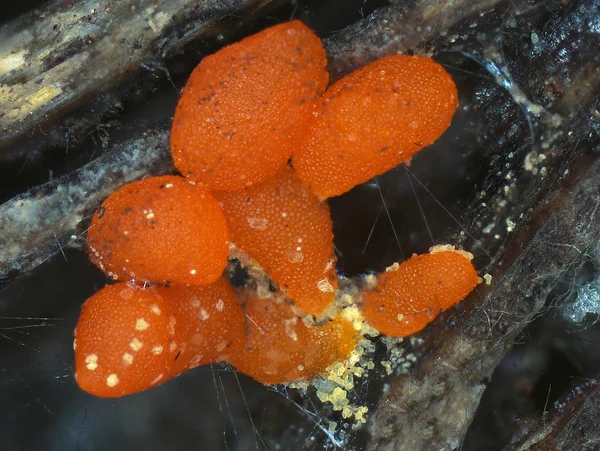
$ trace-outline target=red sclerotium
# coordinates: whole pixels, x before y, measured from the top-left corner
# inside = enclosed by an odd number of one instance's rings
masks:
[[[225,361],[242,346],[244,339],[244,315],[237,296],[226,279],[222,277],[210,285],[198,286],[172,285],[168,287],[159,287],[155,290],[168,302],[177,320],[176,328],[178,340],[181,344],[173,366],[178,373],[209,363]]]
[[[252,297],[247,300],[245,305],[246,325],[246,336],[244,347],[237,353],[231,354],[229,361],[240,371],[265,384],[280,384],[309,379],[313,376],[323,372],[331,363],[342,360],[348,357],[357,344],[358,336],[352,324],[341,317],[337,317],[323,327],[309,327],[296,315],[285,301],[271,297],[267,299]]]
[[[75,332],[74,348],[75,354],[76,379],[80,387],[85,391],[100,397],[116,397],[136,393],[161,383],[174,376],[173,363],[179,348],[175,335],[176,320],[168,303],[153,289],[143,289],[124,283],[120,283],[105,287],[89,298],[83,306]]]
[[[227,222],[218,203],[208,191],[177,176],[149,177],[126,185],[110,195],[95,214],[87,234],[87,244],[91,260],[114,280],[135,280],[140,282],[206,284],[214,281],[220,277],[226,264],[229,247],[229,234]]]
[[[216,190],[237,190],[266,180],[285,164],[306,133],[307,120],[313,111],[315,101],[324,91],[328,82],[326,55],[320,40],[313,32],[298,20],[271,27],[204,58],[190,76],[176,109],[171,132],[171,152],[175,165],[184,176],[191,176]]]
[[[301,308],[308,313],[319,316],[333,300],[335,290],[337,286],[332,226],[328,205],[319,201],[298,179],[293,169],[287,165],[272,178],[266,182],[238,191],[213,193],[223,208],[229,224],[232,240],[237,246],[245,251],[260,264],[285,293]]]
[[[396,55],[380,59],[344,77],[328,88],[312,121],[303,145],[294,151],[293,162],[300,178],[321,198],[337,196],[407,160],[418,151],[437,140],[450,124],[458,103],[457,89],[452,79],[442,66],[429,58],[401,55]]]
[[[404,337],[420,331],[441,312],[455,305],[467,296],[480,281],[469,257],[464,253],[453,251],[440,251],[427,254],[413,256],[412,258],[390,269],[378,277],[378,285],[374,290],[365,293],[362,309],[365,318],[369,324],[384,334],[397,337]]]

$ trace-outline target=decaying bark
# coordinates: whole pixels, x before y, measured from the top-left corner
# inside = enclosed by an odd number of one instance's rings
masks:
[[[600,240],[600,164],[593,153],[598,145],[598,89],[600,78],[600,11],[596,1],[538,2],[489,0],[484,2],[420,1],[410,8],[396,1],[325,41],[333,78],[378,57],[408,50],[430,53],[441,50],[484,67],[486,76],[474,89],[467,107],[477,111],[489,126],[481,136],[478,126],[466,131],[473,135],[474,146],[464,152],[480,153],[490,160],[489,174],[459,219],[462,226],[448,242],[474,242],[478,267],[492,276],[491,285],[482,284],[462,308],[462,313],[448,312],[426,331],[418,362],[408,373],[397,376],[371,412],[368,449],[458,449],[470,424],[488,379],[516,336],[542,309],[547,296],[562,273]],[[13,86],[0,88],[0,132],[4,134],[0,148],[43,121],[50,121],[72,110],[98,91],[118,82],[124,73],[153,58],[157,51],[164,59],[232,10],[266,2],[216,2],[213,8],[194,9],[191,2],[165,2],[149,9],[139,8],[136,18],[122,3],[97,0],[60,13],[67,20],[89,20],[71,36],[64,25],[53,31],[62,3],[53,5],[45,15],[18,31],[15,24],[0,30],[0,36],[30,37],[0,58],[0,82]],[[24,272],[43,262],[83,230],[84,220],[110,191],[143,175],[169,172],[168,125],[164,124],[144,135],[133,138],[66,177],[18,196],[0,207],[0,278]],[[570,421],[564,409],[552,420],[519,441],[520,447],[551,435],[562,447],[576,449],[581,441],[565,432],[557,439],[559,418]],[[506,28],[532,34],[527,44],[517,52],[501,39],[512,39]],[[120,26],[109,21],[114,11],[119,11]],[[34,41],[41,50],[34,55],[26,53]],[[591,412],[590,402],[579,400],[583,412]],[[44,35],[42,46],[31,36]],[[90,40],[75,40],[78,32]]]
[[[128,2],[109,0],[90,0],[83,2],[54,1],[40,11],[35,11],[0,28],[0,137],[0,150],[33,128],[50,122],[80,106],[98,92],[111,88],[129,73],[138,70],[142,64],[152,61],[161,61],[179,51],[183,45],[203,35],[220,19],[246,10],[257,9],[269,3],[269,0],[237,0],[233,1],[215,0],[204,2],[193,0],[176,1]]]
[[[142,136],[129,141],[84,166],[75,173],[31,190],[0,206],[0,279],[7,277],[12,273],[27,271],[40,264],[69,244],[78,240],[85,219],[114,189],[115,184],[120,186],[149,174],[158,175],[172,169],[170,156],[166,150],[168,146],[168,127],[155,130],[150,130]]]
[[[467,18],[476,18],[479,12],[488,11],[502,2],[498,0],[488,0],[477,2],[456,0],[452,1],[422,1],[408,7],[400,2],[390,6],[381,8],[365,19],[354,24],[325,42],[330,61],[328,68],[333,78],[339,77],[374,60],[390,54],[401,53],[418,48],[431,41],[445,37],[452,28]]]
[[[597,245],[600,235],[600,161],[596,161],[575,186],[566,189],[550,217],[544,220],[541,228],[530,238],[531,231],[526,230],[516,236],[510,246],[511,250],[524,249],[505,271],[495,271],[491,287],[480,286],[475,308],[457,328],[448,324],[442,329],[434,331],[428,351],[413,373],[396,378],[389,392],[381,400],[371,430],[373,437],[370,449],[386,450],[417,449],[457,449],[471,421],[485,387],[485,383],[516,336],[539,312],[558,279],[585,251]]]
[[[541,312],[547,297],[563,274],[590,249],[596,247],[600,236],[600,186],[600,164],[592,151],[598,144],[594,131],[598,119],[590,121],[597,113],[600,61],[591,49],[600,43],[600,37],[588,21],[590,17],[597,17],[599,5],[594,2],[573,2],[549,21],[530,28],[539,38],[543,48],[533,49],[527,56],[527,66],[537,68],[536,72],[509,71],[502,57],[504,50],[496,40],[480,49],[469,47],[470,56],[485,65],[498,82],[498,87],[491,89],[480,87],[477,95],[494,106],[480,110],[490,121],[492,130],[485,131],[493,138],[483,143],[499,156],[496,167],[504,167],[498,180],[492,174],[482,189],[481,200],[465,212],[461,219],[480,244],[480,261],[487,261],[492,280],[491,286],[481,285],[459,326],[451,320],[432,329],[422,358],[412,372],[397,378],[379,402],[375,420],[371,424],[370,449],[458,449],[479,403],[485,384],[516,337],[531,320]],[[522,155],[523,143],[544,156],[542,174],[519,158],[516,165],[511,159],[513,153]],[[580,46],[582,53],[591,56],[585,64],[576,63],[577,55],[568,51],[571,46]],[[577,42],[565,39],[571,29],[579,33]],[[559,64],[561,54],[573,55]],[[577,449],[577,446],[566,446],[562,449]],[[538,176],[527,175],[535,170]]]
[[[536,450],[596,449],[600,443],[600,434],[598,430],[597,423],[600,413],[600,387],[597,381],[585,384],[576,390],[569,399],[555,406],[555,411],[550,415],[545,415],[529,428],[523,437],[516,438],[511,445],[511,449],[518,451]]]

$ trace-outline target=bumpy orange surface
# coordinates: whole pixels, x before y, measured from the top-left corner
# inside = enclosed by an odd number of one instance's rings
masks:
[[[344,77],[329,88],[321,99],[319,114],[314,119],[302,148],[294,152],[293,163],[300,177],[321,199],[341,194],[361,183],[396,166],[439,138],[449,125],[457,106],[457,91],[452,79],[442,66],[428,58],[413,56],[396,55],[381,59]]]
[[[116,397],[138,392],[163,382],[175,375],[172,371],[172,363],[178,351],[179,344],[175,341],[175,319],[168,304],[152,289],[145,290],[123,283],[107,286],[89,298],[83,306],[75,333],[75,361],[77,382],[82,389],[97,396],[104,397]]]
[[[292,168],[286,165],[275,177],[264,183],[237,192],[216,192],[215,196],[222,205],[229,223],[233,242],[257,261],[280,286],[283,291],[299,306],[310,314],[319,315],[333,300],[334,290],[337,286],[332,227],[328,206],[320,201],[305,187],[299,181]]]
[[[229,362],[242,372],[265,384],[276,384],[304,380],[324,370],[332,363],[346,358],[356,345],[357,339],[356,333],[351,323],[339,317],[324,327],[307,327],[292,311],[289,305],[271,298],[267,299],[250,298],[246,303],[245,312],[247,316],[246,325],[246,339],[244,348],[238,353],[231,356]]]
[[[190,76],[176,109],[171,135],[171,150],[174,162],[183,175],[190,175],[217,190],[235,190],[266,180],[285,164],[305,134],[307,121],[313,110],[315,100],[322,94],[327,85],[326,56],[320,40],[313,32],[300,22],[294,21],[269,28],[204,58]]]
[[[221,278],[209,285],[198,286],[172,285],[168,287],[160,287],[155,290],[170,304],[173,315],[176,319],[176,338],[180,344],[180,350],[174,363],[174,367],[177,373],[202,365],[226,360],[229,354],[241,347],[244,337],[244,315],[237,298],[227,280]]]
[[[441,312],[453,306],[469,294],[479,281],[476,271],[468,258],[456,252],[447,251],[415,256],[399,265],[397,269],[386,272],[378,278],[378,285],[374,291],[365,293],[362,307],[364,316],[368,323],[386,335],[401,337],[408,336],[421,330]]]
[[[205,58],[192,73],[178,104],[172,128],[171,150],[176,167],[188,178],[169,176],[150,178],[127,185],[112,194],[93,217],[87,240],[91,259],[111,278],[166,285],[143,289],[133,284],[118,283],[100,290],[83,305],[74,343],[77,379],[81,388],[97,396],[112,397],[143,391],[196,366],[225,360],[265,385],[304,380],[324,371],[331,363],[348,358],[359,338],[352,324],[340,316],[320,327],[307,327],[283,299],[249,297],[242,304],[222,273],[226,263],[230,238],[261,265],[289,298],[310,314],[320,316],[332,301],[337,286],[332,227],[328,206],[318,200],[340,194],[401,163],[438,138],[448,126],[458,103],[454,82],[441,66],[427,58],[407,56],[386,57],[339,80],[322,95],[328,83],[325,53],[318,37],[298,21],[274,26]],[[414,257],[379,277],[378,287],[364,294],[362,309],[365,319],[383,334],[405,337],[424,328],[437,314],[463,299],[479,281],[470,260],[461,253],[437,250],[433,253]],[[287,163],[291,155],[298,175]]]
[[[186,182],[182,177],[171,176],[149,178],[128,184],[111,194],[94,215],[86,238],[91,260],[113,279],[197,284],[205,284],[216,280],[221,274],[227,262],[229,235],[227,223],[222,211],[214,197],[204,189]]]

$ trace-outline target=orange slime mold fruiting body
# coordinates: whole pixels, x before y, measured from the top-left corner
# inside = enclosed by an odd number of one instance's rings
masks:
[[[305,187],[301,184],[292,168],[285,166],[276,176],[265,183],[235,192],[215,192],[215,196],[222,205],[228,220],[233,243],[245,251],[260,264],[287,295],[300,307],[307,312],[319,316],[332,301],[337,283],[331,218],[327,204],[321,202]]]
[[[341,314],[322,326],[307,326],[287,297],[321,324],[329,314],[337,284],[331,219],[328,205],[320,200],[339,195],[406,160],[439,137],[449,125],[457,105],[457,91],[450,75],[431,59],[413,56],[392,56],[377,61],[341,79],[325,92],[328,81],[326,54],[318,37],[298,21],[274,26],[207,57],[195,68],[177,105],[171,133],[171,151],[176,168],[185,176],[152,177],[129,184],[111,194],[94,216],[86,239],[91,260],[113,279],[152,283],[150,289],[123,282],[102,289],[85,302],[74,335],[76,378],[82,389],[99,397],[118,397],[148,389],[199,365],[225,361],[263,384],[291,383],[324,373],[331,364],[348,359],[362,335]],[[379,277],[377,288],[363,294],[362,312],[366,321],[385,335],[403,337],[418,332],[439,314],[464,298],[480,281],[466,253],[450,251],[446,245],[409,260]],[[258,263],[279,286],[283,294],[263,299],[251,294],[242,304],[223,275],[229,251],[230,239]],[[287,162],[293,155],[293,169]]]
[[[181,177],[174,176],[150,177],[128,184],[111,194],[94,215],[86,238],[91,260],[113,279],[198,284],[205,284],[215,281],[221,274],[226,264],[229,244],[229,233],[226,220],[220,207],[212,195],[206,189],[190,184]]]
[[[174,318],[168,304],[152,289],[145,290],[123,283],[105,287],[89,298],[83,306],[75,333],[74,347],[75,351],[76,378],[79,385],[83,390],[100,397],[116,397],[138,392],[159,384],[174,376],[172,363],[177,352],[178,345],[175,341]]]
[[[397,55],[381,59],[340,79],[326,91],[320,103],[318,114],[311,122],[311,127],[301,149],[294,152],[293,163],[300,177],[321,199],[342,194],[357,185],[396,166],[439,138],[449,125],[457,106],[457,91],[452,79],[442,66],[428,58],[413,56]]]
[[[442,311],[451,307],[468,295],[479,282],[479,278],[469,258],[457,252],[445,251],[415,256],[399,265],[397,269],[386,272],[378,277],[378,285],[373,291],[365,293],[362,307],[364,316],[368,323],[386,335],[400,337],[411,335],[421,330]]]
[[[308,379],[316,374],[321,373],[332,363],[346,358],[356,346],[357,336],[351,323],[340,317],[338,317],[324,327],[308,327],[297,317],[285,302],[272,299],[250,298],[246,304],[246,340],[244,348],[238,353],[231,356],[229,360],[238,370],[265,384],[279,384]]]
[[[203,59],[190,76],[176,109],[171,134],[171,150],[175,166],[186,176],[190,175],[216,190],[237,190],[266,180],[285,164],[306,133],[307,122],[314,109],[314,103],[327,87],[326,56],[320,40],[313,32],[300,22],[294,21],[272,27],[227,47]]]
[[[177,373],[202,365],[226,360],[231,353],[242,346],[244,339],[244,315],[236,295],[226,279],[222,277],[210,285],[198,286],[172,285],[168,287],[159,287],[155,290],[170,304],[173,315],[176,319],[176,342],[181,343],[180,350],[174,363],[174,367]]]

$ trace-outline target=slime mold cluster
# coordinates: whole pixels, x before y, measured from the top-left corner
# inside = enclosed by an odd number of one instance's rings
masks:
[[[111,194],[94,215],[86,239],[91,260],[114,281],[85,301],[75,332],[76,378],[81,389],[100,397],[117,397],[146,390],[199,365],[226,362],[265,385],[305,381],[356,356],[356,349],[366,333],[402,337],[418,332],[438,314],[463,299],[480,282],[468,253],[444,245],[389,268],[368,290],[339,302],[332,227],[327,200],[397,165],[437,139],[449,125],[458,102],[455,84],[442,67],[429,58],[395,55],[377,61],[329,85],[326,55],[319,38],[303,24],[296,21],[274,26],[203,59],[191,75],[178,104],[172,125],[171,154],[180,175],[152,177],[128,184]],[[224,272],[232,254],[241,260],[255,278],[266,278],[267,284],[233,288]]]

